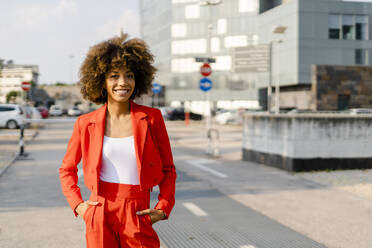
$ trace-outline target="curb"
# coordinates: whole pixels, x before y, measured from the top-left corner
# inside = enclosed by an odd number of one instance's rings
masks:
[[[18,157],[17,153],[13,158],[11,158],[7,165],[3,166],[5,167],[0,168],[0,178],[7,170],[15,161]]]
[[[9,160],[8,164],[7,164],[1,168],[0,169],[0,178],[7,170],[19,157],[18,153],[14,153],[16,154]],[[25,142],[27,144],[29,144],[29,142],[34,140],[39,134],[39,130],[37,129],[33,135],[32,134],[31,139]]]

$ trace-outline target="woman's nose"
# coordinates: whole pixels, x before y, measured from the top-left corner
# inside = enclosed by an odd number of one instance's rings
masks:
[[[118,84],[120,85],[124,85],[125,83],[125,81],[124,76],[120,76],[119,79]]]

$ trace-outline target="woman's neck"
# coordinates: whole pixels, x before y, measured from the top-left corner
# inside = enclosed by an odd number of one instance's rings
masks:
[[[119,119],[120,117],[124,117],[129,114],[130,114],[130,101],[125,102],[121,103],[120,102],[108,101],[107,105],[107,109],[111,118]]]

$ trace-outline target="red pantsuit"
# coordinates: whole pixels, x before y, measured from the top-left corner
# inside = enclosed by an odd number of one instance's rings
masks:
[[[151,225],[151,220],[149,216],[137,216],[135,212],[149,208],[149,193],[153,186],[159,185],[158,202],[154,208],[163,210],[168,218],[174,205],[175,184],[176,176],[169,140],[163,119],[160,110],[139,105],[131,101],[130,108],[138,171],[140,186],[105,183],[99,180],[101,166],[102,148],[105,125],[105,120],[107,108],[106,104],[97,110],[79,117],[76,122],[61,166],[59,171],[62,190],[70,206],[74,210],[83,200],[78,185],[77,166],[79,162],[83,160],[84,183],[91,192],[89,200],[99,202],[98,206],[89,206],[83,217],[87,226],[87,247],[91,248],[100,247],[144,247],[148,248],[159,247],[159,240]]]

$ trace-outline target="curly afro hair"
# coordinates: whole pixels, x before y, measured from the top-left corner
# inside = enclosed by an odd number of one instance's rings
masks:
[[[151,84],[154,78],[156,68],[152,65],[154,61],[154,57],[149,50],[148,47],[144,41],[140,39],[133,39],[127,40],[128,36],[127,34],[122,33],[119,35],[97,44],[91,47],[80,69],[80,73],[81,93],[84,98],[95,103],[99,104],[107,102],[107,92],[104,87],[106,76],[110,71],[112,69],[126,67],[134,73],[135,81],[135,90],[129,99],[134,99],[148,92],[151,88]]]

